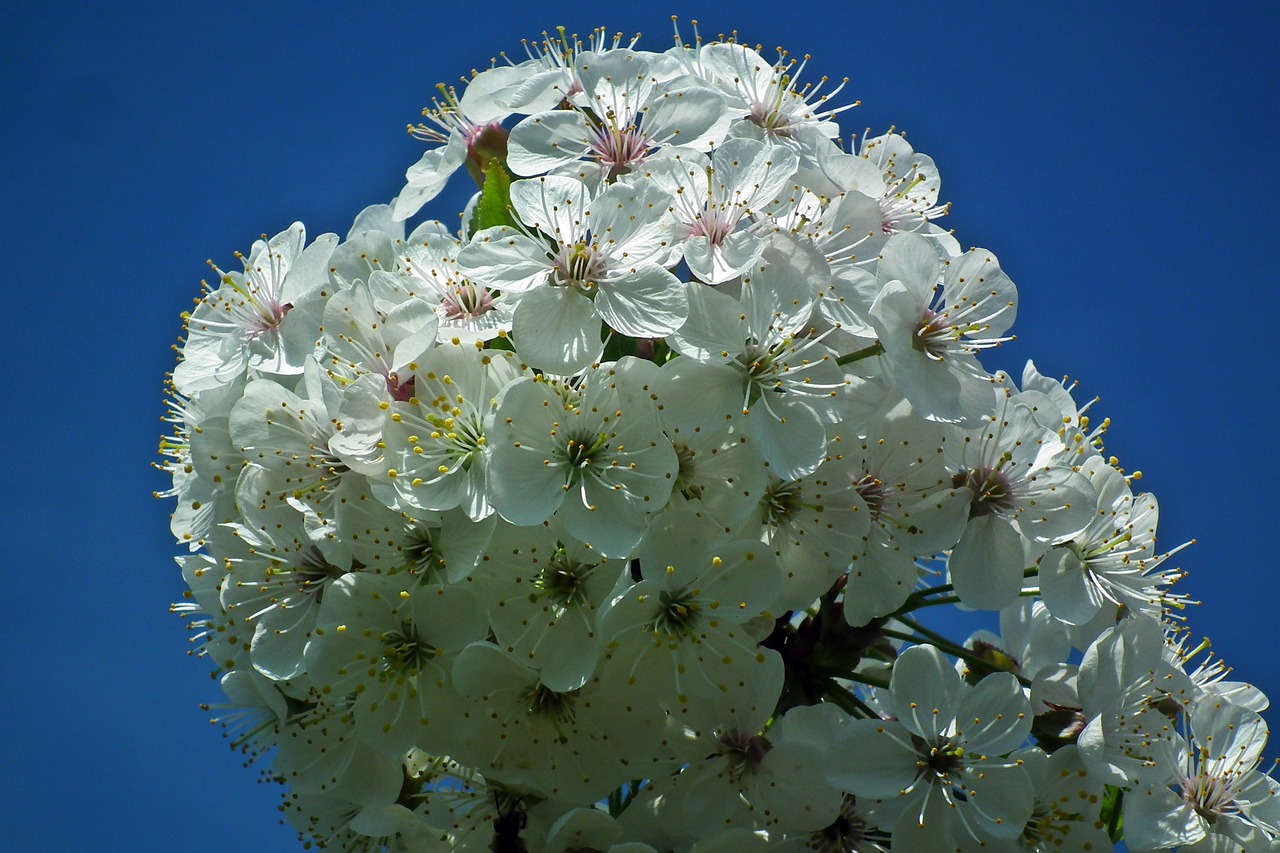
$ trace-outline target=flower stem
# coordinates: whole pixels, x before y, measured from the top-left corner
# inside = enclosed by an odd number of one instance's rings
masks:
[[[881,716],[854,695],[835,682],[830,681],[824,691],[823,698],[831,701],[853,717],[877,719]]]
[[[883,345],[879,341],[867,347],[837,358],[836,363],[842,366],[870,357],[881,355],[884,351]]]

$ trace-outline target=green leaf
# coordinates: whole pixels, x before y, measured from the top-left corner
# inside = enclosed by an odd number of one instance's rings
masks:
[[[482,191],[474,211],[468,235],[469,237],[486,228],[503,225],[514,226],[516,221],[510,206],[510,176],[500,161],[495,158],[489,162]]]
[[[1109,836],[1113,843],[1123,839],[1123,802],[1124,790],[1114,785],[1107,785],[1099,818],[1106,824]]]

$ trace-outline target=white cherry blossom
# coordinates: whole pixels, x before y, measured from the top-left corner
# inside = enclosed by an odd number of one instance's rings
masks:
[[[337,241],[336,235],[326,233],[304,248],[306,236],[303,223],[296,223],[273,238],[256,241],[247,259],[237,253],[244,266],[243,272],[226,272],[214,267],[220,286],[205,296],[186,320],[187,339],[183,348],[183,359],[174,371],[173,382],[180,393],[189,394],[219,387],[243,376],[246,370],[279,375],[299,375],[319,333],[319,316],[324,304],[316,291],[328,282],[326,265]]]

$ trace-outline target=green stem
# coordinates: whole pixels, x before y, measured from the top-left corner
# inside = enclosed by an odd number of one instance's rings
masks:
[[[940,646],[964,649],[948,638],[923,626],[914,620],[899,615],[896,619],[910,628],[916,633],[930,640]],[[902,639],[912,639],[911,637],[900,637]],[[887,630],[883,633],[890,634]],[[896,635],[898,632],[892,632]]]
[[[970,662],[986,667],[990,667],[992,663],[983,657],[914,621],[898,615],[897,620],[901,622],[945,652]],[[882,634],[913,642],[920,642],[920,638],[911,636],[897,631],[882,629]],[[1016,676],[1024,686],[1031,686],[1031,680],[1021,676]]]
[[[829,680],[824,690],[823,697],[831,701],[853,717],[872,719],[881,719],[881,715],[841,685],[833,680]]]
[[[960,603],[960,598],[955,595],[948,595],[921,601],[905,612],[910,612],[928,607],[939,605]]]
[[[865,684],[883,689],[888,689],[888,682],[869,676],[854,672],[842,673],[839,677],[843,679]]]
[[[937,586],[924,588],[911,594],[910,598],[923,597],[939,593],[951,592],[955,590],[951,583],[945,583]]]
[[[823,692],[823,698],[830,701],[852,716],[857,717],[863,716],[863,711],[858,705],[862,704],[850,693],[839,685],[830,681]]]
[[[889,617],[896,618],[903,614],[909,613],[917,609],[937,603],[956,603],[958,599],[952,598],[924,603],[925,597],[941,593],[954,592],[953,584],[947,583],[919,590],[912,593],[901,607]],[[1023,570],[1023,578],[1038,577],[1038,567],[1034,566]],[[1038,587],[1022,591],[1019,595],[1039,594]]]
[[[884,351],[883,345],[879,341],[863,349],[841,356],[836,359],[837,364],[843,366],[867,358],[881,355]]]
[[[622,788],[620,787],[608,793],[608,810],[611,817],[616,817],[621,814],[623,807],[623,795]]]

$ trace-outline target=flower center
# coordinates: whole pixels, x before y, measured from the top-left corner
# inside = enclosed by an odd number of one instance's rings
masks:
[[[960,745],[947,742],[937,745],[930,745],[921,738],[913,734],[912,739],[919,756],[917,766],[919,773],[930,772],[940,779],[947,780],[950,774],[960,771],[965,767],[964,750]]]
[[[737,223],[737,218],[728,211],[715,208],[710,208],[699,213],[688,229],[688,237],[706,237],[712,246],[719,246],[735,230]]]
[[[1182,798],[1192,806],[1193,810],[1212,825],[1223,815],[1237,811],[1232,791],[1225,778],[1203,774],[1183,781],[1182,786]]]
[[[781,110],[781,105],[777,102],[768,103],[764,102],[757,102],[752,104],[747,115],[746,120],[779,137],[788,138],[794,134],[794,130],[791,126],[791,117]],[[784,90],[779,86],[778,95],[780,101]]]
[[[446,563],[438,545],[439,528],[428,528],[415,524],[407,530],[406,542],[401,549],[411,570],[422,574],[424,580],[445,569]]]
[[[563,461],[571,468],[582,471],[589,468],[598,461],[597,457],[601,451],[608,449],[608,434],[604,433],[576,432],[569,438],[563,450]]]
[[[495,305],[493,297],[487,288],[477,286],[469,282],[452,287],[441,303],[446,318],[457,321],[480,316],[494,309]]]
[[[729,765],[728,773],[730,780],[736,781],[747,775],[754,773],[772,747],[768,739],[761,735],[756,734],[748,735],[734,730],[720,736],[716,753],[727,758]]]
[[[764,509],[766,527],[773,529],[783,524],[802,508],[800,483],[794,482],[778,482],[767,487],[762,502]]]
[[[956,488],[967,486],[973,494],[970,510],[970,517],[979,517],[992,514],[1012,512],[1016,507],[1013,491],[1008,476],[998,466],[993,468],[972,469],[957,474],[953,479],[953,484]]]
[[[694,452],[685,444],[678,442],[673,442],[673,448],[676,454],[678,466],[675,489],[681,493],[687,500],[697,500],[701,498],[706,486],[696,482],[696,461]]]
[[[399,628],[382,633],[379,638],[384,645],[383,658],[387,668],[409,677],[416,675],[427,661],[436,656],[437,650],[431,645],[420,639],[412,622],[404,621]]]
[[[591,244],[579,242],[574,245],[563,247],[552,265],[559,284],[576,287],[587,292],[594,290],[597,281],[604,277],[607,270],[604,260]]]
[[[607,180],[612,181],[619,177],[630,173],[635,166],[644,162],[650,147],[649,140],[635,124],[631,124],[624,128],[618,128],[607,124],[594,129],[590,136],[590,152],[594,159],[607,169]]]
[[[672,635],[694,638],[699,608],[696,597],[696,590],[685,589],[677,592],[663,591],[659,594],[659,609],[652,626],[652,630],[659,631]]]
[[[315,546],[310,546],[302,557],[301,564],[292,571],[299,592],[313,597],[317,602],[321,599],[327,582],[347,574],[344,570],[329,563]]]
[[[526,692],[524,697],[529,715],[550,718],[558,724],[568,725],[573,723],[575,718],[576,691],[562,693],[554,691],[539,683]]]
[[[951,327],[946,316],[930,309],[926,309],[914,333],[912,345],[916,350],[922,352],[935,361],[943,360],[949,344],[958,338],[958,331]]]
[[[857,853],[865,849],[884,849],[879,846],[873,848],[863,847],[870,842],[887,842],[884,833],[871,829],[867,820],[857,808],[855,798],[846,794],[842,802],[840,814],[831,825],[810,835],[808,847],[822,853]]]
[[[868,473],[853,484],[855,489],[863,499],[871,513],[872,522],[878,521],[887,496],[887,490],[882,481]]]
[[[416,377],[412,375],[402,382],[394,370],[387,375],[387,390],[392,399],[401,402],[405,402],[415,396]]]
[[[586,579],[591,571],[598,564],[585,564],[571,558],[561,549],[551,561],[543,568],[534,582],[538,592],[531,594],[531,600],[546,598],[564,607],[581,606],[587,603]]]

